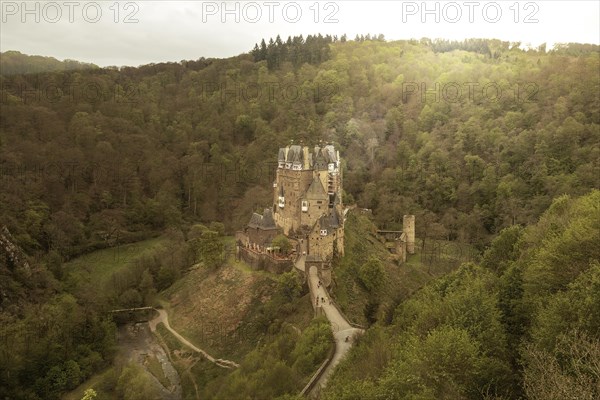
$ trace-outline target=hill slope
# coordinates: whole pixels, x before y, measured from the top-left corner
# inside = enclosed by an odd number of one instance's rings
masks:
[[[530,399],[563,398],[568,392],[578,398],[598,398],[599,392],[600,318],[599,311],[600,253],[600,190],[574,200],[566,196],[557,198],[536,224],[523,229],[517,226],[504,230],[484,255],[483,267],[467,263],[458,270],[433,282],[401,303],[395,311],[393,322],[388,326],[381,324],[371,328],[335,374],[325,392],[324,399],[384,398],[389,399],[427,398],[446,399],[479,399],[484,394],[501,398],[517,398],[525,394]]]
[[[52,72],[89,69],[99,69],[97,65],[89,63],[85,63],[74,60],[68,60],[60,61],[55,58],[36,55],[31,55],[23,54],[17,51],[7,51],[0,54],[0,75],[8,75]]]

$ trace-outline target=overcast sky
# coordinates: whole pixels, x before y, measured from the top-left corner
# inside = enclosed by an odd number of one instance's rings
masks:
[[[518,1],[514,0],[480,1],[310,1],[136,1],[26,1],[0,1],[0,51],[17,50],[21,52],[89,62],[102,66],[140,65],[155,62],[188,60],[203,57],[229,57],[251,50],[256,42],[280,34],[284,40],[290,35],[323,33],[354,38],[356,34],[384,34],[387,40],[429,37],[450,39],[479,38],[494,38],[536,46],[546,42],[550,48],[554,43],[575,42],[600,44],[599,1]]]

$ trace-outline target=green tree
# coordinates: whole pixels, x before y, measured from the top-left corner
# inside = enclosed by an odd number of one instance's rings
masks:
[[[154,284],[154,280],[152,275],[149,269],[145,269],[142,275],[139,286],[139,290],[142,296],[143,296],[144,304],[150,304],[153,299],[154,295],[156,294],[156,290]]]
[[[283,294],[288,300],[292,300],[300,296],[302,289],[302,283],[296,271],[292,270],[287,272],[280,275],[279,280],[280,289]]]
[[[123,369],[118,379],[117,392],[124,400],[157,400],[161,398],[160,392],[150,379],[147,373],[138,365],[134,363],[128,363]]]
[[[84,395],[81,400],[95,400],[97,396],[97,392],[93,389],[90,388],[85,390]]]
[[[131,288],[123,292],[119,297],[119,302],[121,306],[127,308],[131,308],[140,307],[142,304],[142,297],[137,289]]]
[[[209,228],[210,230],[215,232],[220,236],[224,236],[225,234],[225,226],[223,223],[215,221],[214,221],[210,223]]]
[[[161,291],[167,288],[172,285],[175,281],[176,277],[175,271],[170,267],[166,265],[162,265],[159,270],[156,281],[157,290]]]
[[[359,270],[359,277],[361,282],[369,292],[376,293],[382,286],[384,282],[385,278],[385,273],[382,262],[378,259],[374,257],[372,257],[363,264],[361,266]]]
[[[495,271],[501,274],[506,270],[510,263],[516,260],[518,253],[518,242],[524,230],[518,225],[514,225],[501,231],[499,235],[493,240],[490,247],[485,251],[482,262],[482,265]]]
[[[198,244],[197,251],[205,266],[211,269],[215,269],[224,264],[224,245],[216,232],[208,230],[202,233]]]
[[[465,330],[444,326],[432,330],[423,340],[412,337],[406,338],[398,360],[387,370],[376,391],[383,398],[404,398],[397,395],[407,398],[465,399],[476,383],[481,363],[478,353],[478,347]]]
[[[278,247],[280,252],[283,254],[287,254],[291,251],[292,247],[291,243],[287,237],[283,235],[277,235],[272,241],[272,246],[274,247]]]
[[[75,360],[70,360],[65,363],[64,370],[65,370],[66,382],[65,387],[67,390],[71,390],[78,386],[81,381],[81,373],[79,364]]]
[[[524,385],[528,400],[537,400],[571,398],[582,399],[597,399],[600,395],[600,341],[581,332],[572,331],[560,336],[555,351],[549,351],[543,350],[532,344],[525,345],[523,356],[525,362],[524,379]]]

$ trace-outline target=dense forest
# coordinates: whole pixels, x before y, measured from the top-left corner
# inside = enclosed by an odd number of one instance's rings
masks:
[[[353,353],[340,367],[325,392],[324,399],[499,399],[526,398],[535,400],[550,399],[596,399],[600,394],[600,343],[598,336],[600,320],[600,192],[596,190],[576,200],[564,195],[557,198],[536,224],[524,228],[516,225],[504,229],[483,254],[481,265],[465,264],[456,271],[435,281],[398,306],[390,324],[378,324],[368,330]]]
[[[344,202],[372,210],[373,223],[380,228],[401,229],[403,214],[416,214],[419,245],[433,238],[467,243],[483,256],[481,265],[470,264],[428,286],[398,306],[392,320],[372,326],[351,356],[360,366],[344,363],[323,396],[327,398],[480,398],[484,395],[506,398],[561,398],[565,388],[581,388],[580,399],[598,395],[598,378],[583,360],[598,360],[598,192],[600,171],[600,57],[598,45],[565,44],[548,51],[543,47],[523,51],[518,43],[476,39],[457,42],[428,39],[386,42],[382,36],[338,37],[314,36],[264,40],[246,54],[226,59],[205,59],[119,68],[98,68],[26,57],[17,52],[2,53],[0,84],[0,221],[31,262],[31,272],[1,260],[0,365],[0,395],[31,399],[54,398],[111,362],[115,327],[104,312],[112,306],[149,304],[155,294],[182,276],[198,256],[216,269],[219,265],[219,238],[245,226],[251,213],[270,204],[277,149],[291,142],[335,142],[343,156]],[[99,288],[89,281],[82,287],[60,268],[63,262],[90,251],[153,237],[167,231],[172,248],[140,263],[98,300]]]
[[[426,39],[406,42],[358,41],[331,42],[328,59],[317,65],[282,60],[278,68],[268,69],[268,60],[255,61],[250,54],[229,59],[196,61],[127,68],[3,76],[0,164],[3,172],[2,219],[28,253],[45,252],[55,249],[65,256],[83,246],[100,242],[109,232],[121,232],[121,236],[173,226],[183,228],[192,221],[222,221],[229,233],[243,225],[250,210],[268,204],[276,149],[292,140],[309,142],[336,141],[345,155],[345,186],[348,201],[373,210],[377,224],[398,227],[402,213],[415,213],[420,220],[418,236],[459,238],[483,248],[495,233],[512,224],[532,224],[559,194],[582,195],[598,184],[598,49],[574,57],[562,50],[551,52],[525,51],[502,41],[483,42],[494,54],[443,47]],[[324,40],[305,40],[320,49]]]

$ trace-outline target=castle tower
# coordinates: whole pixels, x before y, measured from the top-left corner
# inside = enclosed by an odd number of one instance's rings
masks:
[[[406,248],[408,254],[414,254],[415,250],[415,215],[403,215],[403,231],[406,236]]]

